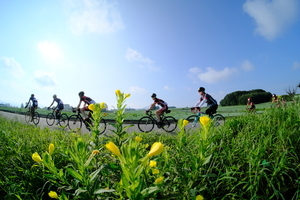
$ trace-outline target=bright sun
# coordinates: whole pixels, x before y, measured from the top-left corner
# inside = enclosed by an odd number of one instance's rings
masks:
[[[38,43],[38,48],[41,52],[43,56],[49,59],[54,60],[62,57],[62,53],[60,49],[56,44],[48,42],[49,41],[46,41]]]

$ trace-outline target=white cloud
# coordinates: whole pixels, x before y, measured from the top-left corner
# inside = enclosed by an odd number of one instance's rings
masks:
[[[140,53],[135,50],[128,48],[127,49],[126,54],[125,56],[128,61],[134,61],[141,62],[149,64],[153,63],[153,61],[146,57],[145,57]]]
[[[286,28],[296,20],[298,15],[299,10],[298,5],[298,0],[247,0],[243,6],[244,11],[254,18],[257,26],[255,32],[261,35],[267,39],[270,40],[274,39],[282,34]]]
[[[39,86],[44,87],[51,87],[57,85],[57,83],[55,75],[52,73],[38,70],[34,72],[34,79]]]
[[[215,83],[221,81],[227,80],[238,71],[237,70],[236,68],[227,68],[227,67],[220,71],[218,71],[210,67],[208,67],[206,72],[198,74],[198,78],[202,81],[209,83]]]
[[[300,63],[298,62],[294,62],[292,69],[296,69],[294,70],[299,69],[300,69]]]
[[[4,64],[8,70],[14,77],[18,78],[22,77],[25,73],[25,72],[19,63],[12,57],[1,57],[0,60],[1,60],[5,63]]]
[[[63,54],[59,46],[54,43],[48,42],[49,41],[38,42],[37,46],[43,56],[49,59],[54,60],[63,57]]]
[[[129,93],[140,94],[145,94],[146,92],[147,91],[143,88],[136,86],[131,86],[129,90],[131,92]]]
[[[189,69],[189,73],[194,74],[199,74],[201,71],[202,70],[197,67],[194,67]]]
[[[115,3],[108,2],[105,0],[98,0],[100,1],[92,0],[81,0],[77,1],[69,1],[69,5],[73,6],[73,11],[70,16],[70,20],[71,30],[75,35],[79,35],[83,33],[96,33],[103,34],[114,32],[123,28],[123,24],[121,16],[119,12]]]
[[[165,88],[163,89],[168,90],[172,90],[174,88],[172,88],[167,85],[163,87]]]
[[[250,71],[254,69],[254,65],[248,60],[244,60],[241,65],[242,69],[245,71]]]

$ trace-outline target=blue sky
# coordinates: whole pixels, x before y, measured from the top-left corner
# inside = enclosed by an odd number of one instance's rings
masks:
[[[108,1],[96,0],[61,0],[25,1],[17,0],[15,1],[0,1],[0,71],[1,75],[0,86],[0,101],[18,106],[27,101],[32,93],[36,95],[40,106],[49,106],[52,101],[52,95],[55,94],[66,103],[76,107],[79,101],[78,92],[83,91],[97,102],[107,102],[109,109],[116,105],[115,90],[119,89],[132,95],[126,102],[129,108],[145,108],[152,103],[151,94],[155,93],[171,106],[182,107],[192,107],[199,99],[197,88],[201,86],[219,102],[226,94],[239,90],[263,89],[282,96],[287,88],[296,86],[300,81],[300,2],[296,0],[248,0],[234,1],[212,0],[153,0],[149,1],[131,0],[126,1],[112,0]]]

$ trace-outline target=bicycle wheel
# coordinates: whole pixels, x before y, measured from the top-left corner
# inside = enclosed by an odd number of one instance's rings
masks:
[[[51,113],[49,113],[46,118],[46,121],[49,126],[52,126],[54,124],[55,120],[55,116]]]
[[[77,131],[79,129],[81,129],[82,125],[82,121],[78,115],[71,115],[68,119],[68,126],[70,130]]]
[[[68,124],[68,116],[65,114],[61,114],[59,121],[59,125],[63,127],[66,127]]]
[[[214,114],[213,121],[214,126],[219,126],[224,124],[225,122],[225,118],[220,114],[216,114],[215,116]]]
[[[40,120],[40,116],[39,113],[35,112],[33,118],[33,122],[36,126],[38,124]]]
[[[154,123],[153,119],[147,116],[145,116],[141,118],[138,122],[138,127],[140,131],[145,132],[149,132],[153,130],[155,122]]]
[[[162,128],[167,132],[171,132],[175,130],[177,126],[177,121],[174,117],[170,116],[166,116],[168,117],[164,117],[162,121],[163,123],[163,124]]]
[[[185,120],[189,121],[188,125],[186,125],[186,129],[195,128],[200,128],[200,124],[198,119],[196,122],[194,122],[196,117],[198,116],[196,115],[192,115],[190,116]]]
[[[25,114],[25,119],[26,123],[29,123],[31,120],[31,112],[29,111],[28,110]]]
[[[98,128],[99,134],[103,134],[105,132],[106,128],[106,121],[102,118],[98,126]]]

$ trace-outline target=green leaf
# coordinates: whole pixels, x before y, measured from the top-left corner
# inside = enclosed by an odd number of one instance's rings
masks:
[[[115,190],[113,189],[99,189],[95,191],[94,194],[99,194],[107,192],[115,192]]]
[[[152,193],[153,193],[159,190],[160,188],[156,186],[155,187],[151,187],[145,188],[145,189],[141,191],[141,194],[145,197]]]
[[[70,175],[74,177],[76,179],[80,181],[82,181],[83,178],[82,175],[81,175],[76,171],[70,168],[66,168],[66,169]]]

